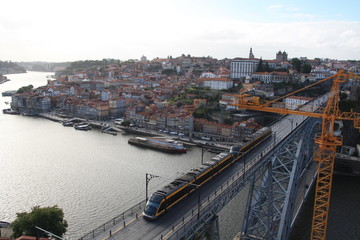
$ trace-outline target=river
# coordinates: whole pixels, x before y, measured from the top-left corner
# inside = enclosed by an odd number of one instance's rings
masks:
[[[65,217],[69,225],[67,235],[69,239],[76,239],[122,212],[145,198],[145,173],[151,173],[172,179],[201,164],[201,150],[195,147],[190,148],[186,154],[180,155],[172,155],[147,149],[142,149],[127,143],[131,135],[119,134],[115,136],[104,134],[96,130],[86,131],[78,131],[55,122],[39,118],[0,114],[0,164],[1,168],[0,181],[1,185],[0,204],[0,220],[13,221],[16,217],[16,212],[31,211],[32,206],[48,206],[57,205],[64,210]],[[247,197],[247,187],[231,202],[221,211],[219,219],[221,238],[226,240],[231,239],[240,231]],[[27,72],[29,73],[6,75],[11,81],[0,85],[0,92],[8,90],[16,90],[21,87],[31,84],[35,87],[46,85],[46,76],[54,74],[41,72]],[[348,189],[347,206],[357,206],[360,194],[356,194],[357,202],[352,200],[351,189],[358,189],[357,181],[344,181],[342,177],[335,177],[333,192],[340,191],[345,183]],[[153,178],[149,185],[150,193],[169,181],[164,178]],[[4,102],[11,102],[11,97],[0,97],[0,104],[1,110],[10,106]],[[350,221],[353,230],[360,228],[356,223],[359,219],[360,213],[356,210],[351,213],[358,213],[356,221]],[[338,215],[331,213],[330,216],[337,225],[334,229],[339,229]],[[333,196],[333,203],[343,199],[344,192]],[[352,235],[342,239],[360,239],[359,234],[353,231]],[[205,159],[211,157],[210,153],[205,153]],[[332,209],[344,209],[337,206]],[[311,208],[307,208],[306,212],[311,212]],[[307,227],[299,226],[299,230]],[[350,238],[355,235],[359,238]]]
[[[115,136],[104,134],[97,130],[85,131],[79,131],[45,119],[15,115],[8,115],[0,113],[0,164],[1,168],[0,181],[1,185],[0,204],[0,220],[13,221],[17,212],[30,211],[32,206],[50,206],[57,205],[64,210],[65,217],[69,225],[67,235],[74,240],[129,208],[145,198],[145,174],[150,173],[173,179],[201,163],[201,150],[195,147],[190,148],[186,154],[178,155],[172,155],[130,145],[126,142],[132,135],[119,134]],[[0,92],[8,90],[16,90],[21,87],[31,84],[35,87],[46,85],[46,77],[54,73],[28,72],[29,73],[6,75],[11,81],[0,85]],[[170,180],[155,178],[149,183],[150,193]],[[11,107],[4,102],[11,102],[11,97],[0,97],[0,109]],[[205,158],[209,158],[211,153],[205,153]],[[240,228],[233,233],[229,232],[233,237]]]

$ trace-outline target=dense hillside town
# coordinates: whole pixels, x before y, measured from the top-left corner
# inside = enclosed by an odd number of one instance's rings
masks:
[[[68,67],[57,72],[55,79],[48,80],[47,85],[27,91],[19,92],[12,96],[11,108],[15,111],[33,114],[55,111],[68,116],[97,120],[107,120],[121,117],[132,124],[154,130],[166,130],[180,132],[187,134],[194,131],[206,133],[210,136],[222,135],[224,141],[232,141],[244,138],[261,127],[262,122],[257,120],[256,114],[243,115],[236,105],[240,96],[246,96],[251,98],[270,99],[330,76],[336,73],[340,69],[345,69],[360,73],[360,62],[354,61],[342,61],[326,59],[288,58],[288,53],[281,51],[277,52],[274,59],[268,60],[255,57],[252,49],[250,49],[249,57],[217,60],[211,57],[196,57],[184,54],[178,57],[156,58],[150,61],[143,55],[140,60],[121,61],[112,59],[104,59],[100,61],[80,61],[71,63]],[[313,91],[308,91],[302,95],[286,98],[285,103],[291,109],[305,103],[325,91],[323,87]]]

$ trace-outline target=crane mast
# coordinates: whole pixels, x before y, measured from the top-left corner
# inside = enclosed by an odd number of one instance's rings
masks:
[[[322,118],[322,129],[321,134],[316,135],[314,142],[317,144],[317,150],[314,154],[314,161],[318,162],[318,166],[314,205],[311,235],[311,240],[326,240],[326,235],[329,209],[333,175],[335,154],[337,147],[342,145],[342,137],[334,135],[335,120],[350,120],[354,121],[354,126],[359,129],[360,127],[360,113],[348,112],[340,112],[339,108],[340,92],[340,85],[345,82],[350,78],[360,78],[360,77],[351,73],[346,73],[343,69],[334,75],[319,81],[308,86],[264,104],[260,104],[259,98],[255,97],[247,97],[247,95],[238,95],[238,104],[232,104],[239,108],[284,114],[291,114],[312,117]],[[326,105],[322,112],[315,112],[310,109],[299,108],[295,110],[271,107],[272,104],[286,97],[325,81],[333,78],[333,82]]]
[[[342,138],[334,135],[334,131],[335,121],[339,114],[339,100],[340,84],[345,81],[342,80],[342,71],[334,80],[325,109],[324,110],[322,120],[322,131],[320,136],[316,136],[315,141],[317,145],[318,149],[315,153],[314,160],[318,162],[318,168],[315,192],[314,206],[312,224],[311,239],[315,240],[320,239],[322,240],[326,238],[327,226],[332,184],[336,147],[342,145]]]

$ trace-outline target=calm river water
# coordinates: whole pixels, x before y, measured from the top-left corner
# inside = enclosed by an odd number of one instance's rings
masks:
[[[201,150],[195,147],[189,149],[188,153],[181,155],[172,155],[128,145],[127,140],[132,136],[120,134],[116,136],[104,134],[96,130],[84,132],[65,127],[58,123],[43,119],[13,115],[5,115],[0,113],[0,208],[0,220],[13,221],[17,212],[30,211],[32,206],[48,206],[57,205],[65,211],[65,218],[69,224],[67,236],[72,240],[79,237],[124,211],[145,198],[145,173],[152,173],[172,179],[200,164],[201,160]],[[220,213],[220,230],[222,239],[231,239],[240,231],[247,197],[247,187]],[[25,74],[7,75],[10,81],[0,85],[0,92],[8,90],[16,90],[21,87],[31,84],[35,87],[46,85],[46,76],[54,73],[29,72]],[[359,193],[357,181],[337,177],[335,182],[334,191],[339,191],[344,184],[350,189],[355,189]],[[150,181],[150,193],[169,181],[167,179],[155,178]],[[333,202],[346,198],[356,209],[358,216],[360,215],[358,208],[351,196],[341,193],[333,198]],[[11,97],[0,97],[0,105],[1,109],[10,107],[4,102],[11,102]],[[347,219],[345,210],[341,212],[344,219],[338,222],[336,216],[332,216],[337,226]],[[351,230],[359,229],[358,222],[350,221]],[[342,239],[360,239],[359,234],[353,233],[357,238],[346,237]],[[205,158],[210,158],[210,154],[205,152]],[[297,236],[303,235],[301,231]],[[306,228],[300,225],[300,229]]]
[[[33,206],[48,206],[57,205],[64,210],[65,218],[69,224],[67,235],[72,239],[79,237],[139,202],[145,198],[145,174],[150,173],[167,177],[172,179],[200,164],[201,160],[201,150],[195,147],[189,149],[188,153],[181,155],[171,155],[129,145],[126,141],[132,136],[120,134],[116,136],[105,134],[95,130],[85,132],[76,130],[45,119],[13,115],[7,115],[0,113],[0,164],[1,168],[0,181],[1,185],[0,204],[0,220],[13,221],[17,212],[30,211]],[[46,76],[54,73],[29,72],[25,74],[6,75],[11,81],[0,85],[0,92],[8,90],[16,90],[21,87],[31,84],[35,87],[46,85]],[[150,181],[150,192],[165,184],[168,180],[157,178]],[[0,109],[11,107],[4,102],[11,102],[11,97],[0,97]],[[232,231],[226,229],[224,238],[232,238],[240,229],[240,225]],[[225,221],[232,221],[231,217],[224,217]],[[241,202],[245,202],[246,196],[241,196]],[[210,158],[210,154],[205,152],[205,158]]]

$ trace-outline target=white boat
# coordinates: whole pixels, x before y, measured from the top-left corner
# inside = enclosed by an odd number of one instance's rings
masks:
[[[83,131],[91,130],[91,127],[89,123],[81,123],[76,125],[73,127],[77,130],[85,130]]]
[[[62,122],[63,126],[67,126],[72,127],[73,126],[73,122],[71,121],[64,121]]]

